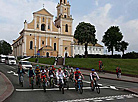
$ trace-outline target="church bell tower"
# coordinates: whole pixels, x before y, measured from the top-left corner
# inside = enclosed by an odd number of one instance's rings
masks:
[[[70,9],[71,5],[70,5],[69,1],[65,0],[60,0],[60,4],[59,2],[56,8],[57,8],[57,16],[55,20],[55,24],[57,28],[61,28],[60,29],[61,34],[72,35],[72,24],[73,22],[72,15],[70,15]]]

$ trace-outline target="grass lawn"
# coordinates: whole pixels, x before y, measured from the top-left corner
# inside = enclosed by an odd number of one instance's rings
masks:
[[[54,58],[39,58],[39,63],[41,63],[46,64],[53,65],[55,60]],[[32,58],[28,59],[28,61],[33,62],[35,62],[36,58]]]
[[[66,61],[66,65],[72,66],[75,67],[88,68],[92,68],[99,69],[99,59],[103,62],[104,68],[105,70],[115,72],[116,67],[118,66],[122,69],[122,73],[129,74],[138,75],[138,59],[115,59],[101,58],[102,59],[98,58],[67,58]]]

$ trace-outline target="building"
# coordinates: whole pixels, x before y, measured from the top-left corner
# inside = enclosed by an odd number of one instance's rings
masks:
[[[60,4],[59,2],[56,8],[57,8],[57,16],[54,22],[53,23],[53,18],[54,16],[44,8],[38,11],[33,13],[33,19],[29,24],[25,19],[23,30],[18,34],[20,34],[18,38],[17,39],[13,41],[13,55],[16,56],[34,56],[38,55],[43,56],[66,56],[74,56],[73,41],[72,25],[73,21],[72,17],[70,14],[70,8],[71,6],[69,2],[66,1],[68,0],[60,0]]]
[[[94,44],[88,44],[87,50],[88,52],[88,54],[92,54],[97,55],[95,54],[102,55],[104,54],[104,47],[99,44],[95,44],[95,46],[92,45]],[[76,42],[74,45],[74,55],[84,55],[85,53],[85,45],[78,45]]]
[[[49,57],[50,56],[56,57],[57,56],[68,56],[70,57],[76,55],[83,55],[85,50],[84,46],[82,45],[78,45],[75,43],[73,34],[72,30],[72,26],[73,20],[72,15],[70,15],[70,8],[71,6],[69,2],[66,1],[68,0],[60,0],[60,1],[57,5],[57,17],[56,17],[54,22],[53,23],[53,18],[54,16],[44,8],[38,11],[33,13],[33,19],[29,24],[25,19],[23,30],[19,33],[19,37],[15,40],[13,40],[13,45],[12,43],[13,49],[13,55],[16,56],[36,56],[36,55]],[[103,54],[103,46],[96,44],[96,46],[89,44],[88,49],[88,54]]]

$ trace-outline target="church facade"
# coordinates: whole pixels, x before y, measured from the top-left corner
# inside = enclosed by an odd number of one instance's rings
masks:
[[[72,56],[74,55],[73,40],[72,24],[73,22],[72,16],[70,14],[70,6],[69,2],[66,1],[68,0],[60,0],[60,3],[58,3],[57,8],[57,16],[54,22],[53,21],[53,17],[55,17],[44,8],[38,11],[33,13],[33,20],[29,23],[25,20],[23,29],[20,33],[20,35],[17,39],[13,41],[13,55],[16,56],[37,56],[35,55],[44,56],[54,56],[52,57],[59,56],[65,56],[66,53],[66,56]]]
[[[76,55],[83,55],[84,53],[84,45],[78,45],[75,41],[72,30],[72,26],[73,20],[72,15],[70,15],[70,7],[71,7],[70,3],[66,0],[60,0],[60,4],[59,2],[56,8],[57,8],[57,16],[55,19],[55,21],[53,21],[53,18],[54,16],[44,8],[38,11],[33,13],[33,20],[29,23],[25,20],[23,29],[19,34],[21,35],[15,40],[13,40],[13,45],[12,43],[13,49],[13,55],[16,56],[35,56],[39,55],[40,56],[44,56],[49,57],[49,56],[53,57],[62,56],[62,57],[66,56],[73,57]],[[91,44],[89,44],[88,49],[88,54],[98,54],[102,55],[104,51],[104,49],[102,45],[96,44],[96,46],[94,46]]]

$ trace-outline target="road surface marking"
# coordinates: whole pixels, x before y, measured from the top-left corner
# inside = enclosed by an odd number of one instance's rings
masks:
[[[134,94],[130,94],[128,95],[122,95],[112,96],[100,97],[90,98],[80,99],[70,100],[58,101],[59,102],[84,102],[89,101],[100,102],[105,100],[110,101],[114,100],[118,98],[118,99],[122,99],[126,96],[134,96],[138,97],[138,95]],[[112,98],[113,97],[115,98]],[[53,102],[54,102],[54,101],[53,100]]]
[[[8,74],[15,73],[12,71],[7,71]]]
[[[5,65],[13,69],[17,69],[11,66]]]
[[[90,84],[91,82],[83,80],[84,83],[86,83]],[[99,86],[101,86],[103,85],[98,83]]]
[[[44,89],[16,89],[16,91],[23,91],[21,92],[30,91],[40,91]],[[49,89],[45,89],[49,91],[59,90],[59,88],[53,88]],[[92,89],[89,87],[83,87],[83,89]],[[101,87],[101,89],[105,89],[110,87]],[[75,90],[75,88],[69,88],[69,90]],[[66,90],[67,90],[67,88],[63,88]]]
[[[110,86],[111,89],[118,90],[115,86]]]

